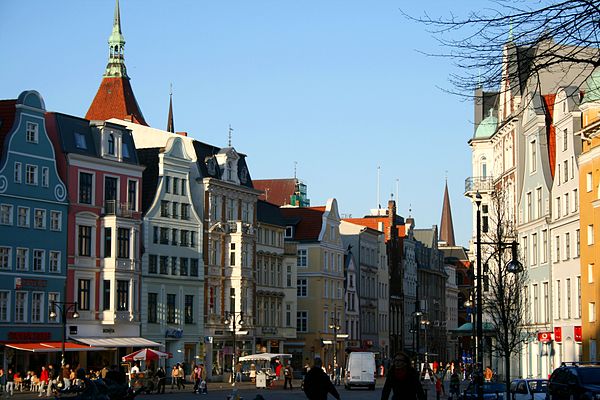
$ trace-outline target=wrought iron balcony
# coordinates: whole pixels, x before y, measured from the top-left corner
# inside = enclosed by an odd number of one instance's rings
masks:
[[[482,192],[493,192],[493,177],[488,176],[486,177],[470,177],[465,180],[465,196],[469,196],[477,191]]]
[[[130,203],[119,203],[115,200],[106,200],[104,206],[104,215],[114,215],[120,217],[125,217],[129,218],[132,216],[133,210],[130,209]]]

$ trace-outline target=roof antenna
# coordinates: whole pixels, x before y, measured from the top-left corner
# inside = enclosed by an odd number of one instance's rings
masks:
[[[409,203],[409,217],[412,217],[412,205],[413,204]]]
[[[380,172],[381,168],[379,165],[377,168],[377,205],[378,209],[381,209],[380,196]]]
[[[294,161],[294,179],[298,178],[297,177],[297,166],[298,162],[296,161]]]
[[[232,128],[230,124],[229,123],[228,136],[228,147],[231,147],[232,145],[232,133],[234,129]]]

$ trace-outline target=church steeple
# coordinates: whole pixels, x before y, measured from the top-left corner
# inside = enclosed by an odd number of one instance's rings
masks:
[[[109,59],[99,89],[86,114],[86,119],[93,120],[107,120],[111,118],[123,119],[147,126],[146,122],[134,95],[126,69],[124,61],[124,50],[125,40],[122,34],[119,1],[120,0],[116,0],[114,15],[112,32],[108,40],[109,48]]]
[[[446,181],[444,195],[442,212],[439,237],[440,241],[445,242],[447,246],[455,246],[455,241],[452,216],[449,197],[448,190],[447,179]]]
[[[116,0],[112,32],[108,40],[109,48],[109,59],[106,70],[104,74],[105,77],[128,77],[124,61],[124,50],[125,40],[121,30],[120,11],[119,0]]]
[[[170,132],[175,133],[174,126],[173,108],[172,105],[172,86],[170,92],[169,110],[168,114],[167,131]]]

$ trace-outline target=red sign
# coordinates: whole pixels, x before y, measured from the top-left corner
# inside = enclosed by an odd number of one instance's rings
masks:
[[[574,333],[575,341],[578,342],[582,342],[582,327],[580,326],[575,326],[574,329]]]
[[[538,341],[543,343],[547,343],[551,341],[552,341],[552,332],[538,332]]]
[[[562,328],[560,327],[554,327],[554,337],[556,342],[562,342]]]
[[[29,341],[47,341],[51,339],[51,332],[20,332],[8,331],[8,337],[10,340]]]

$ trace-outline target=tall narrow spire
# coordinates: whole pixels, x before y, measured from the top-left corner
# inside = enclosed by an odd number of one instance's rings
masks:
[[[440,241],[445,242],[447,246],[455,246],[455,241],[452,216],[450,203],[448,191],[447,178],[446,180],[441,220],[440,227]]]
[[[115,6],[112,32],[108,39],[109,49],[109,57],[102,81],[94,99],[91,104],[86,115],[86,119],[95,120],[106,120],[111,118],[115,118],[127,120],[144,125],[147,125],[133,92],[126,69],[124,61],[124,50],[125,40],[121,28],[121,24],[119,0],[115,0]]]
[[[170,132],[175,133],[174,126],[173,110],[172,103],[172,86],[171,84],[170,93],[169,110],[168,114],[167,131]]]

